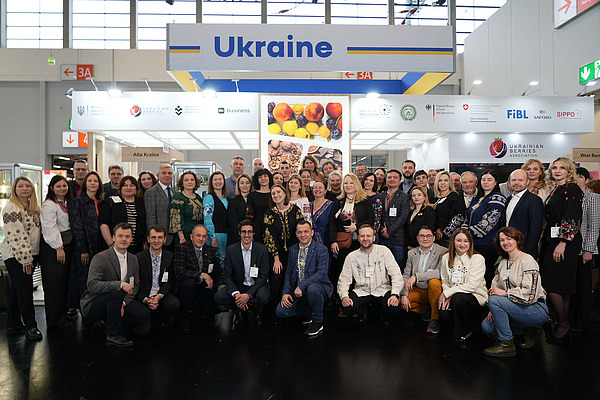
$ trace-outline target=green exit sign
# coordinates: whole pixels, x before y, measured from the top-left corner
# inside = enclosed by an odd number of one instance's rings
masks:
[[[580,85],[581,85],[593,80],[600,79],[600,59],[583,66],[579,68],[579,75]]]

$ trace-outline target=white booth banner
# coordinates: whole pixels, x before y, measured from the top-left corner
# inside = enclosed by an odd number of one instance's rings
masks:
[[[549,134],[513,134],[451,133],[449,137],[449,163],[522,163],[528,159],[535,158],[545,163],[549,163],[559,156],[570,155],[573,148],[579,146],[579,135]]]
[[[388,95],[377,98],[367,98],[361,95],[352,95],[351,132],[502,132],[553,133],[557,132],[570,133],[587,133],[594,132],[594,113],[593,98],[585,97],[535,97],[531,96],[505,97],[492,97],[433,95],[420,96],[416,95]]]
[[[167,71],[214,71],[223,70],[270,71],[388,71],[419,72],[454,72],[453,32],[451,26],[412,26],[388,25],[380,26],[306,25],[289,25],[257,24],[249,25],[209,24],[167,24]]]
[[[301,167],[301,161],[307,155],[314,156],[317,160],[319,169],[326,161],[331,161],[346,173],[350,172],[350,136],[348,128],[344,121],[349,112],[349,96],[339,96],[317,95],[310,96],[285,95],[260,95],[260,153],[265,166],[272,172],[279,170],[281,163],[286,160],[290,165],[292,173],[297,173]]]
[[[110,97],[106,92],[94,91],[72,92],[72,128],[80,131],[103,130],[147,130],[151,131],[161,130],[172,131],[176,130],[197,131],[201,130],[212,131],[258,131],[258,93],[218,93],[212,98],[206,97],[200,92],[124,92],[122,97]]]

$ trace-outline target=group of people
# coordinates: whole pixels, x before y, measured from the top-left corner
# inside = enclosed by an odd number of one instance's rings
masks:
[[[233,310],[238,322],[253,308],[257,325],[296,315],[302,316],[311,337],[323,331],[323,309],[327,303],[337,307],[339,317],[364,320],[377,309],[384,323],[401,310],[427,315],[429,334],[439,333],[444,317],[453,322],[456,340],[465,341],[478,327],[499,341],[484,352],[490,356],[516,355],[514,336],[519,336],[518,347],[531,347],[538,327],[554,316],[557,322],[547,341],[562,344],[574,326],[588,328],[592,312],[591,260],[598,251],[600,196],[587,171],[561,156],[550,164],[548,178],[541,161],[530,159],[503,184],[494,170],[486,170],[479,177],[470,170],[457,177],[447,171],[417,170],[414,162],[406,159],[400,170],[379,168],[370,173],[364,164],[344,176],[331,160],[321,165],[313,156],[306,156],[297,175],[287,165],[273,173],[258,159],[253,160],[253,175],[245,174],[245,159],[233,157],[230,177],[217,170],[209,176],[207,195],[199,196],[200,179],[192,171],[183,172],[174,186],[172,166],[160,165],[157,175],[144,171],[138,177],[124,176],[121,166],[109,166],[107,184],[83,160],[74,163],[74,180],[53,176],[40,211],[31,182],[23,177],[15,179],[9,204],[3,210],[5,232],[2,253],[13,283],[9,297],[8,332],[24,332],[28,339],[41,340],[33,309],[31,272],[41,264],[48,328],[63,328],[78,310],[87,321],[103,321],[109,345],[128,346],[133,344],[123,333],[128,326],[137,335],[147,334],[152,324],[176,324],[181,331],[189,333],[192,310],[215,313],[218,308]]]

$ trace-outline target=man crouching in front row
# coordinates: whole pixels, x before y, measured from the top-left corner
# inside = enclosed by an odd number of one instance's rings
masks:
[[[106,343],[118,347],[126,347],[134,345],[132,341],[123,336],[124,327],[132,327],[135,335],[142,336],[148,334],[150,327],[150,313],[149,309],[134,299],[138,291],[139,283],[138,261],[136,256],[127,252],[132,240],[132,227],[126,223],[118,223],[113,230],[113,237],[114,245],[110,248],[97,254],[92,260],[90,265],[87,283],[88,290],[83,294],[81,301],[81,310],[84,317],[92,321],[100,321],[105,320],[107,329]]]

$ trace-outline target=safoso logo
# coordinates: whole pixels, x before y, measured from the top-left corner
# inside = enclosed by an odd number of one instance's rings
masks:
[[[497,137],[491,144],[489,148],[490,154],[495,158],[500,158],[504,157],[507,153],[508,148],[507,147],[507,146],[500,137]]]
[[[136,104],[135,104],[131,107],[130,112],[130,114],[135,117],[137,117],[141,115],[142,111],[140,107]]]

